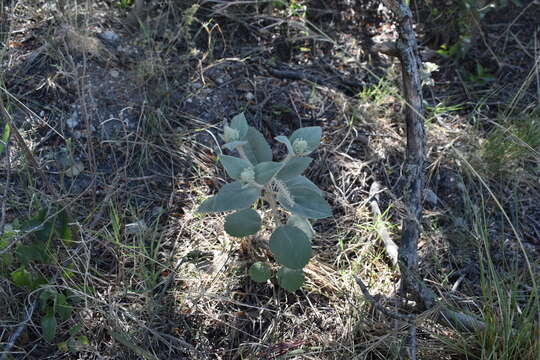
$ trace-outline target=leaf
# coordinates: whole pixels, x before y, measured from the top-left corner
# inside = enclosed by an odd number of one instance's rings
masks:
[[[224,185],[215,196],[213,196],[207,199],[201,204],[197,210],[198,213],[204,213],[219,212],[249,208],[260,196],[260,189],[252,186],[244,186],[238,181],[232,183]]]
[[[312,158],[308,157],[295,157],[288,160],[278,174],[277,177],[282,180],[289,180],[293,178],[302,174],[308,167],[312,160]]]
[[[54,339],[56,335],[57,323],[57,321],[53,313],[49,312],[49,313],[43,316],[41,320],[42,335],[48,342],[52,342]]]
[[[248,124],[245,116],[244,113],[241,113],[235,116],[234,116],[231,122],[231,126],[230,127],[237,130],[239,134],[239,139],[244,139],[246,136],[248,132]]]
[[[294,151],[291,143],[287,137],[281,135],[274,138],[274,139],[281,143],[285,144],[287,148],[289,154],[294,154]]]
[[[278,271],[276,276],[278,281],[279,286],[285,289],[290,292],[293,292],[299,289],[304,283],[305,279],[304,274],[302,269],[292,269],[285,267],[281,267]]]
[[[68,320],[70,318],[73,309],[72,306],[68,305],[67,300],[65,295],[61,294],[57,294],[55,300],[55,310],[58,315],[59,315],[61,320],[64,321]]]
[[[30,272],[23,267],[20,267],[11,273],[11,278],[14,284],[19,287],[24,287],[28,288],[32,287],[33,281],[32,274],[31,276]]]
[[[229,176],[234,179],[239,179],[241,174],[243,170],[252,165],[248,161],[243,159],[232,156],[224,155],[220,155],[219,159],[226,171]]]
[[[7,122],[4,127],[2,133],[2,135],[0,139],[0,154],[1,156],[6,147],[9,140],[11,129],[9,122]]]
[[[245,145],[249,142],[245,141],[233,141],[228,143],[227,143],[223,145],[224,148],[228,148],[227,149],[232,151],[236,150],[236,147],[240,145]]]
[[[256,282],[261,283],[266,282],[271,276],[271,271],[269,267],[266,263],[262,262],[257,262],[253,264],[252,264],[249,270],[249,275],[252,280]]]
[[[243,149],[247,157],[252,164],[257,164],[263,162],[272,161],[272,152],[270,147],[268,143],[264,137],[259,131],[252,127],[249,127],[247,137],[248,144],[244,145]]]
[[[11,242],[13,241],[12,238],[14,236],[14,232],[8,231],[4,232],[0,237],[0,252],[10,246]],[[0,255],[0,267],[3,266],[9,266],[13,261],[13,256],[11,251],[7,251]]]
[[[304,189],[311,190],[317,193],[322,196],[322,192],[315,184],[305,177],[303,176],[298,176],[288,180],[285,180],[286,187],[291,191],[295,191],[299,189]]]
[[[46,249],[46,244],[37,242],[31,245],[19,245],[16,250],[16,254],[17,258],[21,264],[26,265],[30,262],[47,263],[49,259]]]
[[[312,250],[310,240],[304,232],[298,228],[290,225],[286,225],[278,228],[274,231],[270,238],[269,246],[277,261],[281,264],[292,269],[302,269],[308,262],[312,255]]]
[[[263,162],[258,164],[254,167],[255,175],[255,181],[261,185],[265,185],[282,169],[284,165],[283,163],[275,162],[269,161],[271,162]]]
[[[330,206],[325,199],[324,199],[316,192],[310,189],[304,188],[298,188],[290,191],[290,193],[294,203],[292,205],[286,201],[280,200],[281,198],[278,193],[278,200],[284,209],[291,211],[294,214],[307,218],[320,219],[328,217],[332,215],[332,211]]]
[[[71,246],[73,241],[73,236],[69,222],[69,217],[64,209],[57,217],[56,229],[59,237],[65,246]]]
[[[242,210],[229,215],[225,219],[224,230],[230,235],[236,237],[243,237],[257,233],[261,227],[261,219],[259,215],[255,210],[250,208]]]
[[[287,225],[295,226],[304,232],[308,238],[308,239],[312,240],[312,239],[315,234],[315,232],[312,227],[309,221],[304,217],[299,216],[294,214],[293,214],[288,218]]]
[[[320,144],[321,137],[322,135],[322,131],[321,127],[316,126],[314,127],[307,127],[301,128],[293,132],[289,139],[290,143],[294,144],[295,140],[302,139],[306,141],[308,145],[307,152],[309,153],[315,150]]]

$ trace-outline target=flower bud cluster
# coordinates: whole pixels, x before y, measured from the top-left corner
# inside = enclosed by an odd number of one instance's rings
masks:
[[[302,138],[299,138],[294,141],[292,145],[293,149],[295,155],[299,156],[306,155],[310,152],[306,151],[308,150],[308,145],[307,141]]]
[[[255,173],[253,168],[251,167],[247,167],[241,172],[240,177],[240,181],[246,184],[249,184],[254,182],[255,180]]]
[[[223,137],[225,142],[227,143],[240,140],[239,139],[239,131],[226,125],[224,126],[224,130]]]

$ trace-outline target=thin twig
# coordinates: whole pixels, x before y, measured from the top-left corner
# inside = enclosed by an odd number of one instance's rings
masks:
[[[10,337],[7,342],[2,351],[2,356],[0,360],[7,360],[11,349],[23,331],[26,327],[32,316],[38,301],[38,296],[34,300],[26,310],[26,314],[25,318],[17,327],[14,333]]]
[[[381,212],[378,203],[378,193],[380,185],[377,182],[373,182],[370,188],[370,196],[373,200],[370,201],[370,205],[374,218],[375,226],[377,233],[383,242],[385,247],[386,252],[392,262],[392,265],[397,265],[398,261],[398,247],[395,243],[391,238],[389,233],[381,218]]]
[[[5,223],[6,219],[6,204],[7,202],[10,183],[11,173],[11,160],[10,155],[9,138],[8,138],[4,147],[6,154],[6,177],[4,193],[2,199],[1,211],[0,224],[0,236],[4,234]]]

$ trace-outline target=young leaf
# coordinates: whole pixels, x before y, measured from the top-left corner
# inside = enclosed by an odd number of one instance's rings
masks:
[[[248,132],[248,125],[244,113],[241,113],[235,116],[234,116],[231,122],[231,126],[230,127],[238,131],[239,135],[239,139],[244,139]]]
[[[287,149],[289,154],[294,154],[294,151],[291,143],[287,137],[281,135],[276,137],[275,136],[275,140],[286,145]]]
[[[208,213],[244,209],[249,207],[260,197],[260,189],[252,186],[245,186],[237,180],[236,182],[230,183],[223,186],[216,195],[207,199],[201,204],[197,210],[198,213]]]
[[[275,162],[269,161],[271,162],[263,162],[258,164],[254,167],[255,173],[255,181],[261,185],[265,185],[282,169],[284,165],[283,163]]]
[[[302,269],[308,262],[312,255],[312,250],[310,240],[304,232],[298,228],[290,225],[286,225],[278,228],[274,231],[270,238],[269,247],[279,263],[291,269]]]
[[[305,156],[315,150],[320,144],[321,137],[322,135],[322,131],[321,127],[316,126],[314,127],[307,127],[301,128],[293,132],[289,139],[289,140],[292,145],[294,149],[295,140],[303,140],[307,142],[307,148],[304,154]]]
[[[303,285],[305,280],[303,270],[301,269],[292,269],[285,267],[281,267],[278,271],[276,276],[278,281],[279,286],[285,289],[290,292],[293,292],[299,289]]]
[[[248,144],[244,145],[244,151],[247,157],[252,164],[257,164],[263,162],[272,161],[272,152],[270,147],[268,143],[264,137],[259,131],[252,127],[249,127],[247,134],[247,138]]]
[[[32,275],[23,267],[21,267],[11,273],[11,278],[14,284],[19,287],[24,287],[28,288],[32,287],[33,281]]]
[[[288,218],[287,225],[295,226],[296,227],[303,231],[310,240],[312,240],[312,239],[315,234],[315,232],[312,227],[309,221],[304,217],[303,217],[293,214]]]
[[[229,215],[225,219],[224,230],[230,235],[236,237],[243,237],[251,235],[257,233],[261,227],[261,219],[259,215],[255,210],[250,208],[242,210]]]
[[[252,280],[256,282],[262,283],[267,281],[271,276],[271,271],[269,267],[266,263],[262,262],[257,262],[253,264],[252,264],[249,270],[249,275]]]
[[[52,342],[54,339],[56,335],[57,323],[57,321],[53,313],[49,311],[49,313],[43,316],[41,320],[42,335],[48,342]]]
[[[294,157],[287,161],[287,162],[279,172],[277,178],[281,180],[290,180],[302,174],[307,168],[313,159],[309,157]]]
[[[225,155],[220,155],[219,159],[226,171],[229,176],[234,179],[239,179],[240,175],[243,170],[252,165],[248,161],[243,159],[231,156]]]

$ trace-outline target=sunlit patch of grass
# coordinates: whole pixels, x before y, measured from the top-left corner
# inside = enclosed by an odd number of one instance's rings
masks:
[[[533,171],[538,168],[538,160],[540,157],[540,121],[537,113],[530,113],[508,119],[501,124],[493,123],[494,127],[483,146],[482,155],[487,162],[489,167],[492,171],[505,173],[514,172],[518,169]]]
[[[463,193],[467,218],[471,223],[469,235],[475,240],[480,273],[478,306],[486,327],[484,331],[479,331],[474,334],[456,334],[455,339],[441,339],[447,346],[464,354],[468,359],[509,360],[518,359],[531,360],[540,358],[540,298],[536,273],[540,264],[535,262],[524,246],[522,236],[502,205],[498,195],[490,188],[488,180],[474,170],[466,160],[462,159],[466,165],[465,172],[469,180],[468,187],[464,187]],[[493,227],[510,228],[503,238],[493,236]],[[509,251],[513,254],[504,254]]]

